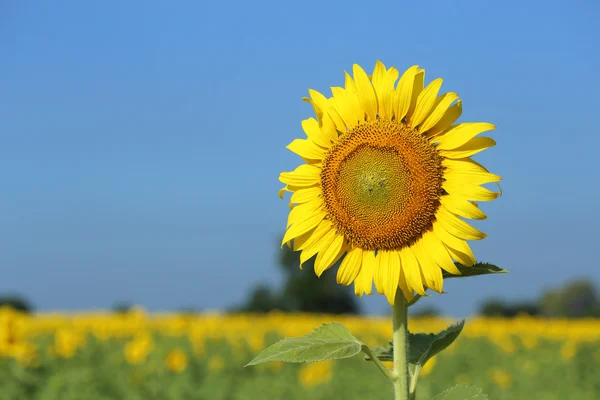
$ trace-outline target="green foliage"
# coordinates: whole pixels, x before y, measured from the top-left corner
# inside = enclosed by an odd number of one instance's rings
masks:
[[[446,348],[458,337],[464,326],[464,320],[456,324],[437,334],[409,333],[409,340],[407,357],[410,364],[422,366],[432,357]],[[393,361],[393,345],[391,342],[385,347],[377,347],[372,350],[372,354],[377,357],[380,361]],[[370,360],[370,357],[365,357],[366,360]]]
[[[597,292],[593,284],[587,280],[576,280],[565,285],[564,287],[547,291],[542,297],[540,301],[540,306],[543,315],[551,317],[582,318],[585,317],[600,317],[600,300]]]
[[[36,338],[36,345],[40,350],[38,367],[23,367],[12,359],[0,357],[0,400],[262,400],[267,399],[310,400],[389,400],[393,398],[393,389],[378,370],[357,357],[332,362],[332,377],[315,386],[305,386],[300,378],[304,369],[319,364],[267,363],[250,368],[242,368],[243,363],[255,356],[242,338],[233,343],[223,340],[208,340],[203,343],[204,352],[195,355],[188,338],[163,335],[156,335],[154,349],[145,362],[138,365],[129,365],[124,358],[124,341],[111,339],[99,341],[92,338],[71,359],[64,359],[48,353],[46,349],[53,341],[52,337]],[[535,399],[550,400],[581,399],[600,399],[600,382],[598,378],[598,360],[600,356],[600,343],[596,341],[583,344],[571,360],[564,360],[559,355],[564,342],[541,339],[534,349],[524,348],[517,339],[515,352],[507,353],[485,338],[475,339],[462,335],[452,353],[442,352],[436,358],[436,363],[429,375],[420,376],[416,400],[430,400],[454,384],[479,386],[493,400]],[[183,348],[188,356],[188,365],[182,373],[171,372],[164,364],[165,356],[175,347]],[[502,387],[492,377],[492,369],[502,369],[510,378],[510,383]],[[214,369],[215,360],[223,360],[222,368]],[[280,339],[274,333],[268,344]],[[385,337],[373,337],[373,341],[383,342]]]
[[[333,323],[323,325],[309,334],[299,338],[286,338],[276,343],[264,350],[251,361],[248,366],[270,361],[301,362],[312,362],[353,357],[362,351],[364,344],[354,337],[348,329],[341,324],[337,323]]]
[[[299,254],[284,246],[279,252],[279,264],[285,276],[285,282],[283,287],[279,292],[263,285],[256,287],[249,295],[243,306],[237,307],[237,311],[252,312],[266,312],[274,310],[335,314],[356,314],[360,312],[357,299],[350,288],[337,284],[335,274],[336,265],[319,277],[314,272],[314,258],[307,261],[300,270]]]
[[[482,389],[475,387],[460,386],[456,386],[441,393],[433,398],[433,400],[487,400],[488,396],[482,393]]]
[[[9,295],[0,296],[0,308],[5,307],[9,307],[15,310],[27,313],[33,312],[33,307],[29,301],[23,296],[15,294]]]
[[[445,330],[436,334],[432,334],[416,333],[418,334],[409,333],[408,362],[415,365],[422,366],[432,357],[446,348],[455,341],[461,332],[464,326],[464,319],[458,323],[449,327]]]
[[[510,318],[525,314],[532,316],[540,315],[539,307],[534,302],[522,302],[508,303],[499,299],[490,299],[481,304],[479,312],[482,315],[489,317],[499,317]]]
[[[523,314],[527,314],[533,316],[541,315],[551,318],[573,318],[600,317],[600,298],[594,286],[590,281],[584,280],[578,280],[566,283],[563,287],[546,291],[540,299],[535,301],[513,301],[509,302],[502,299],[490,299],[484,302],[479,308],[479,313],[485,316],[510,318]]]
[[[443,279],[454,278],[461,278],[478,276],[492,274],[499,274],[508,273],[508,271],[498,267],[493,264],[485,262],[479,262],[471,266],[465,266],[455,261],[456,266],[461,273],[461,275],[456,275],[443,271]]]

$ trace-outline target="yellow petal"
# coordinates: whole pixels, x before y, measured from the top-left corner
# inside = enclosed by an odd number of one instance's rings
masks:
[[[420,268],[422,273],[425,278],[425,282],[429,288],[441,293],[443,289],[443,278],[441,270],[432,259],[423,245],[423,241],[421,240],[415,242],[411,248],[414,252],[419,262]]]
[[[436,213],[436,216],[442,227],[450,233],[458,238],[466,240],[479,240],[485,238],[487,235],[473,227],[455,215],[446,210],[444,207],[440,207]]]
[[[347,253],[340,266],[337,273],[336,279],[338,283],[347,286],[351,284],[355,280],[358,275],[361,268],[363,253],[362,249],[358,248],[354,248]]]
[[[443,81],[441,78],[437,78],[428,85],[418,96],[414,113],[408,120],[410,125],[414,128],[420,125],[430,114],[435,103]]]
[[[354,86],[360,105],[367,115],[368,119],[374,121],[377,115],[377,100],[374,89],[365,71],[358,65],[354,63],[353,68]]]
[[[373,74],[372,82],[376,95],[378,103],[378,113],[380,118],[391,119],[393,115],[394,89],[394,84],[397,79],[399,74],[398,70],[392,67],[387,71],[384,64],[379,61],[377,61]]]
[[[282,241],[282,245],[299,236],[315,228],[323,219],[326,215],[326,211],[318,210],[312,215],[308,218],[293,224],[286,230],[284,237]]]
[[[288,191],[288,187],[287,185],[285,186],[278,191],[278,196],[282,199],[284,196],[285,191]]]
[[[374,269],[375,259],[374,251],[368,250],[370,251],[363,251],[363,256],[361,268],[357,277],[354,282],[354,289],[356,295],[361,296],[364,294],[370,295],[372,293],[373,279],[373,273]]]
[[[408,286],[419,294],[424,296],[426,294],[421,277],[419,263],[413,252],[410,248],[406,247],[400,250],[400,258],[403,272],[404,272]]]
[[[305,248],[300,255],[300,262],[301,266],[309,259],[318,253],[326,250],[331,244],[336,237],[336,229],[331,229],[323,235],[322,238],[309,247]]]
[[[455,181],[445,181],[442,185],[443,189],[452,195],[454,195],[465,198],[469,200],[476,201],[491,201],[497,198],[501,195],[501,192],[495,192],[483,187],[473,184],[462,184]]]
[[[315,213],[315,211],[323,207],[323,200],[319,198],[315,198],[308,202],[299,205],[293,208],[290,212],[288,216],[288,226],[302,221],[306,219]]]
[[[325,250],[318,253],[315,263],[314,268],[316,274],[319,278],[324,271],[328,269],[342,256],[343,252],[344,236],[340,234],[337,234],[334,239],[331,243]]]
[[[396,256],[398,257],[400,269],[399,280],[399,287],[401,290],[407,302],[410,302],[414,297],[414,290],[410,288],[406,280],[405,273],[401,264],[400,253],[396,251]]]
[[[380,294],[384,294],[384,284],[387,272],[387,265],[388,257],[387,252],[384,256],[383,251],[378,251],[375,255],[374,262],[373,277],[376,291]]]
[[[310,140],[320,146],[326,149],[330,148],[333,141],[337,139],[337,136],[332,134],[329,130],[321,130],[320,126],[318,121],[313,118],[310,118],[302,121],[302,126],[304,131],[307,135]]]
[[[333,226],[330,220],[324,218],[315,229],[310,237],[298,246],[298,250],[308,250],[313,246],[327,233],[333,229]]]
[[[444,178],[448,181],[452,181],[456,183],[468,184],[473,185],[479,185],[498,182],[502,180],[500,176],[487,172],[480,172],[463,170],[461,171],[457,170],[447,169],[444,174]]]
[[[438,97],[435,103],[432,108],[430,115],[426,118],[419,128],[419,132],[423,133],[433,127],[441,120],[448,110],[451,104],[459,98],[457,94],[453,92],[450,92],[445,94]]]
[[[472,219],[483,220],[487,218],[486,214],[482,211],[475,205],[469,201],[465,198],[449,195],[451,196],[445,195],[447,196],[441,196],[440,201],[443,206],[448,210],[454,214],[459,215],[466,218]]]
[[[395,110],[396,120],[401,121],[406,115],[410,108],[414,83],[416,74],[421,70],[416,64],[406,70],[403,74],[398,83],[395,94]]]
[[[333,97],[332,104],[342,119],[347,129],[350,129],[357,125],[364,117],[364,113],[362,110],[354,93],[350,94],[343,88],[339,87],[331,87]]]
[[[424,83],[425,70],[419,69],[414,77],[413,86],[411,97],[410,106],[406,114],[406,121],[410,121],[416,108],[417,100],[422,91],[423,91]]]
[[[455,275],[460,275],[460,272],[452,260],[452,258],[448,251],[442,242],[434,232],[428,232],[422,237],[423,247],[427,253],[431,258],[439,267],[448,272]]]
[[[433,225],[433,230],[436,235],[442,242],[449,252],[453,259],[466,266],[472,266],[476,261],[475,257],[468,243],[461,239],[460,239],[446,231],[437,220]]]
[[[475,137],[465,144],[452,150],[439,150],[439,154],[445,157],[455,159],[464,158],[469,157],[493,146],[497,143],[494,140],[488,137]]]
[[[449,129],[454,122],[461,116],[462,112],[462,101],[458,100],[456,104],[447,109],[444,115],[436,125],[431,128],[425,133],[426,137],[431,138],[436,136],[444,132]]]
[[[311,187],[309,188],[304,188],[297,191],[293,193],[290,199],[290,203],[295,204],[300,204],[305,203],[319,197],[322,193],[321,187]]]
[[[449,159],[445,158],[442,160],[442,164],[448,171],[461,172],[470,172],[485,173],[489,172],[487,169],[477,162],[469,158],[459,159]]]
[[[439,144],[436,148],[439,150],[453,150],[465,144],[477,135],[483,132],[495,129],[493,124],[482,122],[478,122],[476,123],[463,123],[456,125],[442,135],[438,137]]]
[[[286,148],[304,158],[314,160],[321,160],[324,158],[326,151],[321,147],[317,145],[311,140],[299,139],[294,139]]]
[[[393,305],[396,294],[400,282],[400,261],[399,254],[395,251],[381,251],[381,257],[378,276],[376,274],[376,279],[375,283],[377,288],[377,280],[379,280],[379,285],[382,291],[385,295],[390,305]]]
[[[320,183],[320,179],[321,169],[309,164],[303,164],[299,166],[292,172],[281,172],[279,179],[282,183],[301,187],[306,186],[311,186]]]
[[[326,109],[327,98],[324,95],[317,91],[312,89],[307,89],[311,98],[307,101],[312,104],[313,107],[318,120],[321,121],[323,113]]]

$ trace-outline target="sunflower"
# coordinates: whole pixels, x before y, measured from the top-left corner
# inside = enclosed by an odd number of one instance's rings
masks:
[[[346,285],[353,283],[356,295],[372,294],[373,286],[393,304],[398,287],[409,301],[417,294],[424,295],[427,288],[442,293],[443,272],[460,275],[454,261],[470,267],[476,261],[467,241],[483,239],[486,235],[468,224],[463,218],[481,220],[487,217],[478,207],[477,202],[493,200],[501,194],[480,186],[502,180],[469,157],[495,145],[493,138],[476,136],[496,127],[484,122],[454,124],[462,112],[462,103],[454,92],[438,95],[443,81],[439,78],[424,86],[424,70],[415,65],[407,69],[397,83],[399,71],[378,61],[371,77],[358,65],[353,65],[353,77],[346,73],[344,87],[331,87],[331,98],[309,88],[310,98],[303,98],[313,106],[316,116],[301,122],[307,138],[293,140],[287,147],[306,162],[293,171],[281,173],[279,180],[286,185],[278,192],[281,198],[285,191],[292,192],[287,227],[282,243],[300,252],[300,266],[315,255],[314,269],[318,276],[342,259],[337,274],[337,283]]]

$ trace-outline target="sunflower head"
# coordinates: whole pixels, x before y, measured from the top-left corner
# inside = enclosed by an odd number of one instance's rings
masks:
[[[496,127],[488,123],[455,123],[461,114],[462,104],[456,93],[439,94],[442,82],[439,78],[424,87],[424,70],[414,66],[405,71],[398,81],[399,71],[378,61],[370,78],[359,65],[353,65],[353,77],[346,73],[345,87],[331,87],[332,96],[328,97],[309,89],[310,98],[303,99],[312,104],[317,118],[309,118],[301,123],[308,138],[295,140],[287,147],[306,162],[293,171],[280,173],[280,181],[286,184],[279,193],[292,192],[287,228],[282,242],[299,251],[301,264],[315,255],[315,273],[319,275],[342,259],[337,274],[338,283],[346,285],[353,283],[356,295],[371,294],[373,286],[393,304],[398,287],[408,301],[416,293],[423,295],[428,287],[441,293],[443,284],[442,270],[459,275],[454,260],[468,267],[476,262],[467,240],[483,239],[485,234],[472,227],[464,219],[486,219],[485,215],[478,207],[477,202],[493,200],[501,194],[480,186],[501,181],[500,177],[491,173],[469,157],[496,144],[492,138],[477,136]]]

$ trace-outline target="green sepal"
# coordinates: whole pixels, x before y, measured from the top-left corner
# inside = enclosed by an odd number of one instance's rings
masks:
[[[488,396],[482,393],[483,389],[475,387],[459,386],[455,386],[435,396],[432,400],[488,400]]]
[[[309,334],[299,338],[286,338],[272,345],[260,353],[251,361],[246,366],[253,365],[269,361],[300,362],[312,362],[353,357],[359,353],[366,346],[351,334],[351,333],[346,327],[339,323],[329,323],[321,326]]]
[[[446,270],[442,271],[443,277],[444,279],[453,278],[461,278],[477,276],[482,275],[493,274],[497,274],[508,273],[509,271],[503,269],[493,264],[485,262],[480,262],[476,263],[472,266],[465,266],[455,261],[455,265],[462,275],[456,275],[449,273]]]

